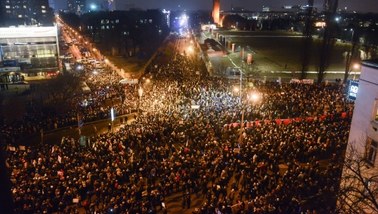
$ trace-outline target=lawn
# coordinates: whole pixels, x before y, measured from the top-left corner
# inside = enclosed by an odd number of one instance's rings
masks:
[[[253,59],[261,71],[280,71],[284,70],[289,71],[300,71],[302,66],[301,62],[304,54],[304,39],[298,36],[298,34],[285,32],[241,32],[229,31],[225,32],[221,31],[221,34],[230,36],[229,40],[234,43],[237,51],[240,51],[240,47],[249,47],[253,52]],[[348,50],[350,50],[350,45],[340,42],[336,42],[332,50],[327,71],[343,71],[345,67],[345,55]],[[310,60],[309,63],[309,71],[317,71],[317,66],[320,60],[320,52],[322,45],[322,39],[314,38],[311,47],[308,52]]]

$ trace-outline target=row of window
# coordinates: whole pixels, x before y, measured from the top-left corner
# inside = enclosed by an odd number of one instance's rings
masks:
[[[6,10],[7,9],[11,9],[11,6],[9,5],[5,5]],[[14,9],[20,9],[20,6],[17,5],[12,8]],[[45,5],[41,5],[41,9],[46,9],[46,6]],[[27,5],[23,5],[22,8],[27,9]]]
[[[119,19],[113,20],[106,19],[102,19],[100,22],[102,23],[100,24],[107,24],[111,23],[109,24],[119,23]],[[154,21],[151,19],[141,19],[138,21],[142,24],[145,24],[150,23],[150,24]]]

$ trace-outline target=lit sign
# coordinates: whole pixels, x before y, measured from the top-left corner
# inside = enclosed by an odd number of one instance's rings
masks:
[[[358,82],[354,81],[350,81],[349,89],[348,98],[352,100],[356,100],[357,95],[359,86]]]
[[[0,28],[0,38],[19,38],[44,37],[56,37],[57,35],[57,26],[52,26],[54,27],[14,27]]]
[[[326,23],[324,22],[318,21],[320,22],[315,22],[315,27],[322,28],[326,27]]]

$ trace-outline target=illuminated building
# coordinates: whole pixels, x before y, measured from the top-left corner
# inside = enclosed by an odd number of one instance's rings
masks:
[[[353,92],[356,96],[355,106],[352,120],[350,133],[348,142],[348,146],[352,146],[365,157],[367,162],[376,167],[378,163],[376,158],[378,149],[378,78],[377,74],[378,70],[378,60],[373,61],[364,61],[362,64],[361,73],[357,89],[350,90],[349,95]]]
[[[213,0],[213,9],[212,14],[213,20],[215,24],[219,24],[220,20],[220,0]]]
[[[14,72],[21,73],[26,76],[34,76],[39,75],[43,76],[50,73],[55,73],[58,69],[58,58],[59,54],[58,45],[58,33],[56,25],[51,27],[22,27],[0,28],[0,73],[10,73]]]
[[[67,7],[68,11],[73,13],[80,14],[85,13],[86,11],[86,0],[67,0]]]
[[[354,213],[376,213],[375,200],[377,196],[377,172],[378,130],[378,78],[377,74],[378,70],[378,60],[368,60],[362,62],[361,73],[358,83],[352,81],[349,87],[348,98],[356,99],[355,102],[352,121],[348,141],[348,145],[345,156],[343,172],[340,184],[340,195],[338,199],[338,206],[346,210],[353,210]]]
[[[0,0],[0,24],[3,26],[9,26],[14,25],[12,26],[23,25],[52,25],[52,20],[53,14],[51,9],[49,6],[49,0]]]

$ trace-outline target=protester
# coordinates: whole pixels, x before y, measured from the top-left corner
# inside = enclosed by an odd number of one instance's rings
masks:
[[[8,164],[11,170],[12,191],[17,212],[46,213],[58,212],[73,213],[83,209],[90,213],[154,213],[171,209],[168,199],[179,192],[183,211],[193,207],[193,200],[201,200],[203,204],[195,209],[195,213],[298,213],[308,210],[313,210],[319,213],[331,213],[340,171],[339,165],[347,140],[353,104],[346,101],[339,85],[314,85],[265,83],[254,81],[252,87],[246,87],[245,94],[241,97],[233,92],[233,87],[238,83],[219,77],[208,76],[199,60],[176,54],[170,55],[162,53],[151,64],[138,85],[121,85],[112,78],[110,86],[104,79],[89,83],[92,90],[91,98],[97,102],[79,107],[64,118],[57,119],[58,127],[75,122],[78,111],[86,121],[102,118],[110,111],[104,100],[110,97],[121,97],[121,102],[110,106],[124,113],[140,108],[141,112],[135,122],[122,128],[116,132],[101,133],[90,138],[86,146],[80,145],[75,139],[63,138],[59,145],[48,144],[9,151]],[[247,101],[249,92],[259,93],[259,100]],[[239,129],[243,110],[245,123],[244,129]],[[137,92],[141,87],[144,91],[141,97]]]

